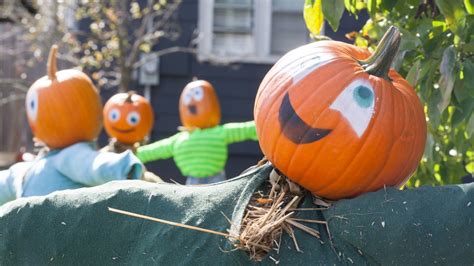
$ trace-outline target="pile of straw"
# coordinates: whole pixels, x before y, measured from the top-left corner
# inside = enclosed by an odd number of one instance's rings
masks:
[[[282,233],[285,232],[291,237],[298,252],[302,252],[299,246],[294,232],[295,228],[299,229],[315,237],[320,241],[320,232],[302,223],[317,223],[327,225],[325,221],[303,219],[293,218],[294,214],[299,211],[313,211],[325,209],[330,204],[318,199],[318,203],[326,207],[322,208],[315,208],[307,209],[297,208],[298,204],[302,198],[304,191],[300,186],[294,183],[282,175],[273,170],[270,175],[269,180],[269,189],[265,192],[259,191],[255,192],[246,209],[242,222],[240,236],[231,236],[236,240],[236,247],[244,250],[248,252],[250,259],[260,262],[273,248],[278,254],[281,243]]]

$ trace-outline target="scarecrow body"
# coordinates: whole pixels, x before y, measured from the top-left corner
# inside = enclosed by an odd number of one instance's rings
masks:
[[[39,156],[34,162],[23,162],[15,164],[8,170],[0,171],[0,205],[6,202],[22,197],[46,195],[55,191],[100,185],[113,180],[134,179],[140,178],[143,172],[144,167],[131,151],[126,151],[120,154],[107,152],[108,153],[95,151],[93,143],[85,142],[81,142],[62,149],[52,151],[43,156]]]
[[[196,178],[208,178],[219,174],[223,171],[227,158],[227,145],[233,143],[248,140],[256,140],[255,122],[251,121],[242,123],[230,123],[205,129],[198,129],[191,131],[186,131],[178,133],[173,136],[142,147],[138,148],[137,153],[138,158],[143,162],[147,162],[160,159],[166,159],[172,157],[183,175]]]
[[[137,155],[143,163],[160,159],[166,159],[172,157],[183,175],[188,177],[185,184],[204,184],[213,183],[225,180],[224,168],[227,158],[227,145],[233,143],[248,140],[257,140],[255,124],[254,121],[242,123],[230,123],[223,125],[219,125],[221,117],[219,102],[213,86],[208,82],[204,80],[194,80],[186,85],[181,94],[179,104],[179,109],[180,117],[184,130],[171,137],[137,149]]]

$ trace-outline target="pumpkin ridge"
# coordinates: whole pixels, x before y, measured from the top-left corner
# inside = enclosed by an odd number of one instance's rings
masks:
[[[313,158],[317,158],[321,151],[323,150],[327,143],[325,142],[320,145],[322,145],[313,156]],[[315,122],[316,124],[320,117],[323,117],[324,114],[332,110],[328,109],[330,108],[325,108],[318,116],[317,120]],[[292,156],[288,166],[286,167],[291,169],[293,165],[292,165],[295,161],[296,163],[296,156]],[[302,150],[302,145],[297,145],[297,146],[293,153],[298,153],[301,148]],[[344,120],[339,117],[339,119],[338,123],[337,123],[335,128],[337,128],[337,125],[338,125]],[[307,167],[304,172],[305,172],[309,169]],[[294,180],[297,181],[299,180]]]
[[[426,137],[423,140],[418,140],[418,134],[422,133],[418,131],[418,127],[413,127],[415,128],[414,133],[414,137],[412,138],[416,141],[409,146],[410,148],[409,158],[406,159],[407,162],[413,162],[416,157],[418,162],[422,157],[425,149],[421,149],[421,155],[415,152],[418,146],[424,146],[423,142],[426,142]],[[411,176],[416,169],[417,164],[412,165],[408,163],[405,163],[402,173],[406,173],[404,178],[397,183],[399,187],[405,184],[406,182]],[[413,107],[417,106],[412,102],[412,97],[408,97],[404,95],[408,106],[411,111],[409,115],[412,116],[417,116],[417,110]],[[407,123],[407,129],[414,126]],[[427,136],[425,131],[424,135]],[[401,137],[404,131],[402,131]],[[408,169],[412,167],[414,169]],[[417,142],[421,141],[421,143]],[[424,119],[424,112],[423,117]]]
[[[366,140],[370,138],[370,137],[374,131],[373,121],[380,119],[382,119],[377,116],[380,114],[380,109],[382,108],[376,108],[376,105],[374,105],[374,114],[376,109],[379,110],[373,117],[371,121],[372,126],[368,127],[368,132],[367,130],[364,134],[363,140],[361,140],[362,144],[360,148],[357,149],[357,153],[355,153],[354,158],[358,157],[361,152],[362,154],[364,150],[367,146],[368,145],[373,145]],[[331,183],[318,189],[318,193],[314,193],[319,195],[319,194],[323,196],[324,192],[324,190],[327,190],[331,188],[335,185],[341,185],[337,182],[343,180],[347,179],[345,177],[347,173],[357,160],[352,160],[347,166],[341,174],[335,179],[331,180]],[[384,90],[380,89],[380,94],[379,98],[383,99],[385,94]],[[380,106],[382,104],[381,101],[378,105]],[[373,80],[371,83],[372,84]]]
[[[337,78],[341,73],[346,73],[344,72],[338,72],[337,74],[332,76],[332,77],[323,81],[325,82],[321,84],[320,83],[316,90],[312,90],[312,91],[299,106],[302,106],[309,101],[310,97],[311,98],[318,92],[325,87],[324,85]],[[273,143],[272,149],[274,154],[278,151],[280,146],[275,147],[276,144],[280,142],[282,137],[283,137],[281,133],[278,137]],[[279,106],[281,105],[281,101],[274,101],[270,110],[274,109],[275,103],[279,103],[278,107]],[[328,65],[324,65],[317,69],[317,70],[321,71]],[[309,74],[304,78],[306,78],[311,75],[314,75],[316,70],[315,70]],[[293,149],[293,153],[297,151],[300,146],[298,145],[294,151]],[[278,159],[273,155],[274,161]],[[284,164],[287,166],[284,168],[288,168],[288,163]],[[289,87],[296,85],[292,83]],[[299,111],[297,107],[295,114]],[[285,172],[287,171],[284,171],[280,169],[281,171]],[[294,181],[298,182],[298,179]],[[293,82],[292,78],[291,81]],[[289,93],[289,90],[284,91],[288,91]],[[349,69],[348,72],[350,71]],[[281,124],[280,127],[282,126]]]
[[[372,178],[367,178],[370,180],[362,186],[358,186],[358,193],[366,188],[369,192],[374,190],[373,185],[376,184],[380,183],[381,174],[385,170],[387,166],[393,150],[398,139],[392,134],[393,130],[390,130],[391,136],[390,147],[386,153],[387,154],[381,166],[376,172],[373,176]],[[391,97],[391,113],[388,114],[393,114],[393,117],[396,116],[395,107],[395,97]],[[385,86],[390,86],[390,84],[386,84],[383,80],[381,82],[382,90],[386,90],[388,89],[383,87]],[[385,181],[383,181],[383,184],[386,185]],[[385,99],[387,98],[386,96]]]
[[[262,124],[267,124],[269,118],[273,113],[272,111],[268,112],[262,112],[261,110],[257,110],[258,114],[256,116],[254,111],[254,115],[256,120],[260,120],[258,116],[262,113],[264,113]],[[264,89],[261,90],[263,92],[268,87],[267,83],[268,84],[272,85],[275,81],[275,80],[279,78],[278,72],[270,76],[268,81],[264,84],[266,85]],[[268,127],[263,127],[263,131],[259,137],[259,144],[264,144],[266,139],[261,137],[267,135],[266,132],[268,130],[272,130]],[[269,110],[273,110],[276,104],[280,103],[281,102],[276,100],[271,102],[269,106],[266,108]],[[280,90],[275,93],[279,95],[274,98],[279,99],[286,92]],[[274,158],[274,155],[275,151],[274,146],[277,141],[273,141],[272,148],[273,152],[271,156],[272,157]],[[291,77],[290,77],[287,82],[293,82]],[[256,127],[257,131],[258,135],[259,134],[258,129],[260,127]],[[259,97],[258,96],[257,100],[261,98]],[[261,107],[261,104],[257,106]],[[255,105],[256,109],[257,105]],[[260,91],[260,87],[259,90]]]
[[[358,193],[362,191],[366,188],[368,190],[372,192],[371,185],[380,183],[381,174],[386,167],[392,154],[392,152],[396,142],[395,137],[393,134],[393,130],[389,130],[391,136],[389,142],[390,146],[385,153],[385,156],[380,167],[370,176],[366,177],[367,181],[362,185],[357,188]],[[388,115],[392,114],[392,120],[396,116],[395,107],[396,100],[393,94],[394,92],[390,88],[386,88],[391,86],[391,84],[386,82],[386,80],[382,79],[373,79],[381,88],[386,94],[390,94],[390,97],[385,96],[384,99],[390,98],[391,112],[384,110]],[[393,129],[393,123],[392,126]],[[385,181],[384,184],[385,186]]]

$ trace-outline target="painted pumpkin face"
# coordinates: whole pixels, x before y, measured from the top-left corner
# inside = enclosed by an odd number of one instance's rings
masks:
[[[49,148],[54,149],[63,148],[78,142],[85,141],[92,141],[97,138],[102,126],[102,122],[101,111],[102,107],[99,94],[89,77],[80,71],[71,69],[56,72],[56,56],[57,46],[52,46],[48,64],[48,75],[37,80],[29,89],[26,98],[26,108],[28,120],[34,136],[46,144]]]
[[[374,191],[387,186],[401,186],[415,170],[423,153],[426,137],[426,122],[422,106],[413,88],[395,71],[388,68],[398,49],[399,39],[398,30],[391,29],[388,37],[384,38],[373,57],[367,59],[371,54],[367,51],[344,43],[329,41],[316,42],[293,50],[278,61],[265,77],[260,86],[256,99],[254,113],[258,137],[262,151],[273,164],[288,177],[317,195],[332,199],[353,197],[368,191]]]
[[[197,80],[189,83],[187,85],[183,90],[180,97],[179,104],[180,118],[183,126],[189,129],[198,128],[208,128],[213,127],[219,124],[221,116],[219,102],[213,87],[209,82],[202,80]]]
[[[105,129],[108,135],[115,138],[121,143],[130,144],[143,141],[145,137],[149,134],[154,122],[153,110],[148,100],[132,91],[128,93],[120,93],[115,95],[108,100],[104,107],[103,113]]]

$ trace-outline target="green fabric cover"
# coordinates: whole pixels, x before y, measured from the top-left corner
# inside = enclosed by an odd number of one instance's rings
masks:
[[[48,196],[24,198],[0,206],[0,265],[43,265],[47,264],[68,265],[74,264],[93,265],[125,264],[132,265],[156,264],[163,265],[234,265],[251,264],[245,252],[234,249],[224,237],[184,229],[109,212],[106,207],[111,207],[220,231],[224,231],[231,226],[224,215],[233,220],[234,227],[238,227],[245,207],[251,195],[268,175],[272,166],[266,165],[228,181],[210,185],[190,187],[172,184],[155,184],[138,181],[124,181],[112,182],[98,187],[57,192]],[[294,245],[285,233],[279,255],[274,252],[270,256],[280,261],[280,265],[365,264],[430,265],[434,264],[471,265],[474,260],[474,184],[456,186],[432,187],[401,191],[390,188],[366,194],[354,199],[337,201],[329,210],[300,212],[299,217],[327,220],[333,237],[334,250],[329,242],[323,226],[311,225],[321,231],[324,244],[312,237],[298,230],[296,236],[303,253],[296,252]],[[301,207],[314,207],[311,196],[307,195]],[[275,264],[268,256],[262,263]]]
[[[198,178],[205,178],[213,176],[223,171],[227,160],[228,152],[227,146],[230,144],[247,140],[257,140],[256,130],[254,121],[239,123],[229,123],[205,129],[197,129],[190,132],[186,131],[180,132],[168,138],[137,148],[137,157],[144,163],[151,161],[162,159],[173,158],[182,175]]]

